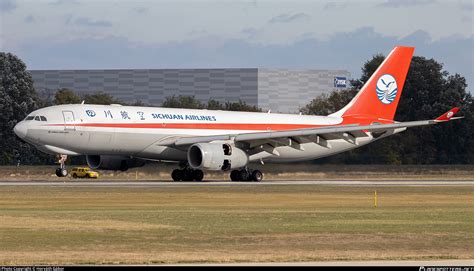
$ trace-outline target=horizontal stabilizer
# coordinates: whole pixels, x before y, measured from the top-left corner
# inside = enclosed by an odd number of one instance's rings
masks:
[[[454,107],[442,115],[435,119],[436,122],[442,122],[451,120],[455,114],[459,111],[459,109],[458,107]]]

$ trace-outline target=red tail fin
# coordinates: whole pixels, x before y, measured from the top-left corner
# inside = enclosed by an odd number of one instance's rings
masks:
[[[410,47],[396,46],[390,53],[350,103],[342,109],[330,116],[349,117],[358,117],[385,120],[393,120],[399,100],[401,96],[405,80],[410,64],[415,47]]]

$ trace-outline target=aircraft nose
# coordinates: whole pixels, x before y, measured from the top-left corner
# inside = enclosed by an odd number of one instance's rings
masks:
[[[15,125],[14,129],[13,129],[15,134],[19,137],[23,139],[26,137],[27,131],[27,126],[23,120]]]

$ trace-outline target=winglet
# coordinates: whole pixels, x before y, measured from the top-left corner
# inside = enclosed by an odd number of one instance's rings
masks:
[[[459,111],[459,108],[457,107],[455,107],[453,108],[442,115],[435,119],[436,122],[443,122],[451,120],[454,115]]]

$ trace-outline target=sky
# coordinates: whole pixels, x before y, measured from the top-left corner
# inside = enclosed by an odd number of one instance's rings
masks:
[[[345,69],[350,71],[354,79],[359,77],[363,63],[378,53],[387,54],[396,45],[416,46],[415,55],[432,58],[444,64],[444,69],[451,74],[458,73],[467,78],[470,92],[474,92],[474,41],[473,26],[474,2],[470,0],[451,0],[309,1],[236,1],[222,0],[218,1],[188,0],[167,1],[97,0],[0,0],[0,51],[14,53],[24,61],[29,69],[106,69],[127,68],[131,69],[148,68],[238,68]]]

